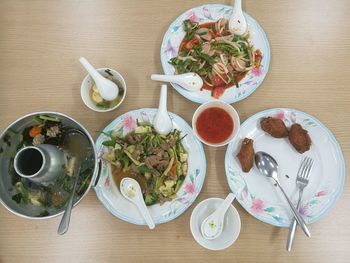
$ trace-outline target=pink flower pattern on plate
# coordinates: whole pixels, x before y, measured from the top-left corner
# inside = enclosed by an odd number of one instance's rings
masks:
[[[285,111],[280,111],[278,112],[277,113],[275,117],[278,119],[283,120],[284,120],[285,113],[283,112]]]
[[[251,71],[251,74],[256,77],[258,77],[262,75],[262,71],[261,67],[257,68],[253,68]]]
[[[258,214],[264,211],[264,207],[265,205],[264,201],[258,198],[254,198],[252,204],[251,209],[252,213],[257,214]]]
[[[133,119],[131,115],[127,115],[124,119],[123,121],[123,125],[125,133],[128,133],[132,131],[136,128],[137,124],[136,126],[136,121]]]
[[[328,194],[327,193],[326,191],[319,191],[318,194],[317,192],[315,196],[318,197],[324,196]]]
[[[196,193],[195,187],[194,183],[188,183],[184,186],[186,187],[184,188],[187,193],[194,194]]]
[[[192,10],[190,10],[188,14],[188,19],[189,19],[195,22],[199,22],[199,20],[194,11]]]

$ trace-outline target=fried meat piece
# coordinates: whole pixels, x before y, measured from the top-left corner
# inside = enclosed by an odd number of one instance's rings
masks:
[[[237,158],[238,158],[241,164],[243,172],[249,172],[252,167],[253,167],[254,159],[254,154],[255,156],[253,145],[253,140],[248,138],[245,138],[242,142],[241,148],[238,154],[237,153]]]
[[[288,130],[283,121],[279,119],[271,117],[266,117],[268,118],[263,118],[260,123],[262,130],[263,130],[271,135],[272,137],[279,138],[287,137],[288,135]]]
[[[296,123],[291,126],[289,133],[289,139],[291,143],[294,147],[299,153],[304,153],[304,152],[309,150],[311,145],[311,139],[309,135],[307,130],[303,129],[301,125]]]

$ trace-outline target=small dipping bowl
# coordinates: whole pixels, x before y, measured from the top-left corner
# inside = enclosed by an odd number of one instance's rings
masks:
[[[239,116],[237,112],[231,105],[219,100],[215,100],[202,104],[202,105],[198,107],[193,116],[192,121],[192,125],[194,132],[199,140],[203,142],[205,144],[209,146],[217,147],[224,146],[231,142],[237,134],[239,130],[240,126],[240,120]],[[203,138],[201,136],[198,132],[197,127],[197,123],[198,117],[206,110],[210,108],[220,108],[227,112],[231,118],[233,122],[233,129],[230,135],[223,141],[216,143],[212,143],[207,141]],[[219,120],[218,123],[219,125]]]
[[[224,200],[220,198],[210,198],[204,200],[197,205],[194,209],[191,215],[190,222],[190,226],[191,232],[196,242],[205,248],[211,250],[222,250],[227,248],[231,246],[237,239],[239,235],[241,227],[241,222],[240,217],[237,211],[232,204],[230,206],[225,215],[222,233],[217,238],[210,240],[204,238],[201,232],[201,225],[204,220],[217,209]]]
[[[97,68],[99,69],[95,69],[104,77],[111,77],[113,82],[117,84],[119,88],[119,92],[118,97],[120,100],[116,105],[110,108],[103,108],[96,106],[94,102],[92,100],[90,95],[93,84],[94,86],[94,81],[89,74],[85,77],[81,85],[81,97],[85,105],[92,110],[98,112],[108,112],[113,110],[117,108],[121,105],[125,98],[126,94],[126,89],[127,89],[125,81],[121,74],[115,70],[108,68]]]

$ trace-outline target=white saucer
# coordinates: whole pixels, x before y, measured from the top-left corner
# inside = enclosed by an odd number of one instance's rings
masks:
[[[240,217],[236,209],[231,205],[226,213],[224,221],[223,231],[221,235],[217,238],[213,240],[208,240],[203,237],[200,230],[201,224],[205,218],[215,211],[224,200],[220,198],[209,198],[199,203],[194,209],[191,216],[190,221],[190,226],[192,234],[195,240],[202,246],[210,250],[222,250],[227,248],[233,244],[239,236],[241,225]]]

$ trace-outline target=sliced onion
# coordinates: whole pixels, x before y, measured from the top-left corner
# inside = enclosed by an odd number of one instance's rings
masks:
[[[210,41],[212,39],[212,35],[210,33],[208,28],[199,28],[196,32],[197,35],[199,35],[199,37],[207,41]]]
[[[188,59],[189,59],[195,62],[198,60],[191,56],[186,56],[184,57],[178,56],[178,59],[184,61]]]

